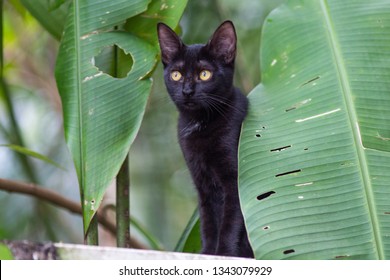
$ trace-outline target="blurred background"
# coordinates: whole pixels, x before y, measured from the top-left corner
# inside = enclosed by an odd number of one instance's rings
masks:
[[[7,86],[6,90],[0,90],[0,178],[37,183],[45,188],[53,190],[74,201],[80,201],[77,178],[70,155],[64,140],[61,104],[54,77],[54,70],[59,41],[49,33],[33,18],[19,1],[5,0],[3,4],[3,78]],[[153,76],[154,83],[143,122],[137,137],[130,150],[131,214],[149,234],[153,235],[163,249],[173,250],[197,204],[197,197],[179,147],[176,135],[177,112],[166,91],[162,78],[162,68],[160,63]],[[236,62],[235,85],[247,94],[261,81],[259,54],[262,23],[269,12],[286,0],[213,0],[189,0],[180,24],[184,42],[188,44],[195,43],[205,43],[223,20],[230,19],[235,23],[238,39],[238,55]],[[34,241],[49,241],[72,243],[83,243],[82,217],[25,195],[7,193],[0,190],[0,239],[26,239]],[[26,158],[1,144],[19,144],[48,157],[63,167],[62,169],[31,157]],[[107,233],[101,230],[100,245],[115,246],[115,240]],[[115,190],[112,186],[107,193],[103,204],[115,204]],[[142,234],[132,227],[130,234],[146,245]]]

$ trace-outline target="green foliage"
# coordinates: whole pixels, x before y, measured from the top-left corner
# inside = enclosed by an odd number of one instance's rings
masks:
[[[252,245],[257,259],[389,259],[390,199],[389,185],[390,151],[390,63],[390,2],[381,0],[369,1],[360,0],[346,1],[303,1],[293,0],[273,11],[267,18],[263,31],[261,55],[262,83],[250,93],[250,112],[244,124],[239,152],[239,181],[242,206]]]
[[[150,1],[140,0],[138,1],[117,1],[113,4],[107,1],[75,1],[70,8],[63,38],[61,44],[56,67],[56,77],[63,104],[65,132],[67,141],[73,157],[78,175],[83,208],[84,232],[87,232],[90,222],[99,207],[104,194],[109,184],[117,174],[139,129],[152,83],[148,77],[154,68],[157,61],[157,48],[145,41],[127,32],[113,31],[120,24],[130,17],[137,15],[146,10]],[[132,68],[125,78],[119,79],[113,77],[96,67],[94,60],[104,49],[113,45],[117,46],[132,57]],[[143,32],[155,33],[155,30],[150,30],[150,20],[146,17],[140,17],[134,22],[127,25],[127,29],[136,29],[136,33]],[[177,24],[185,4],[180,9],[170,10],[173,23]],[[148,30],[137,29],[145,20]],[[154,14],[158,20],[160,15],[155,10]],[[163,16],[167,9],[161,9]],[[113,68],[119,69],[119,64]]]

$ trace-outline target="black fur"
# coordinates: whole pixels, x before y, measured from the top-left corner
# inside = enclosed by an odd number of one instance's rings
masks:
[[[248,240],[239,202],[237,183],[237,153],[239,136],[242,122],[246,115],[248,104],[246,97],[237,89],[233,85],[234,63],[236,52],[236,36],[233,24],[229,20],[220,25],[210,40],[206,45],[184,45],[180,38],[167,25],[160,23],[158,27],[158,32],[166,86],[171,98],[179,110],[178,135],[180,145],[198,192],[202,237],[202,253],[211,254],[250,257],[254,256]],[[202,70],[209,70],[212,74],[210,80],[202,81],[199,76]],[[174,81],[171,77],[172,71],[179,71],[183,77],[178,81]]]

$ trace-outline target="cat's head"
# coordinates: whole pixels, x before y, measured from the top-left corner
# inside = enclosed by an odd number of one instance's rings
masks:
[[[234,62],[236,54],[236,35],[233,23],[230,21],[224,21],[216,30],[206,45],[185,45],[173,30],[163,23],[158,23],[158,37],[160,45],[162,62],[164,66],[164,77],[167,89],[172,99],[180,111],[187,112],[205,110],[217,110],[221,109],[222,104],[228,104],[233,92],[232,88],[233,84]]]

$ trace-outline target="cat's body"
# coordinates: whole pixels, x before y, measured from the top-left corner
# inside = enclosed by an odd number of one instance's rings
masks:
[[[242,122],[246,115],[248,104],[246,97],[237,89],[233,85],[234,61],[236,49],[236,37],[233,24],[227,20],[217,29],[209,43],[205,45],[194,45],[186,46],[168,26],[159,23],[158,29],[159,39],[164,67],[164,75],[167,89],[179,112],[178,132],[179,142],[192,177],[198,191],[202,236],[202,253],[210,254],[252,257],[253,253],[250,247],[240,207],[237,186],[237,153],[239,136]]]

